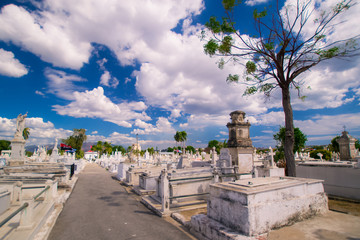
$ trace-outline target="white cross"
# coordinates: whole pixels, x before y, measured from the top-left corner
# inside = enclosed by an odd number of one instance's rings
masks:
[[[269,148],[270,152],[269,154],[271,157],[271,166],[273,167],[275,165],[274,162],[274,158],[275,152],[274,154],[272,147],[271,149],[271,145]]]

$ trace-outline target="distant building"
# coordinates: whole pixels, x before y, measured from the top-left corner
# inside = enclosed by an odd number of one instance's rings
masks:
[[[84,153],[84,157],[85,159],[90,161],[97,158],[98,157],[98,153],[93,151],[89,151]]]

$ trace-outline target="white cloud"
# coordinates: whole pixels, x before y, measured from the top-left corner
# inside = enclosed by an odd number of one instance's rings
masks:
[[[208,114],[204,114],[200,115],[191,115],[187,118],[187,122],[182,124],[180,124],[180,128],[191,129],[197,129],[195,130],[206,128],[204,127],[215,126],[213,125],[220,126],[226,126],[226,124],[231,121],[230,120],[228,116],[224,115],[216,116]]]
[[[49,92],[56,95],[57,97],[68,100],[72,100],[74,99],[73,92],[77,91],[84,89],[80,87],[75,85],[74,82],[83,82],[88,81],[76,75],[66,73],[66,72],[49,68],[47,68],[44,73],[48,80],[48,92]]]
[[[227,136],[228,134],[228,132],[222,131],[218,132],[222,135],[223,135]]]
[[[0,117],[0,137],[3,139],[9,140],[14,136],[16,129],[16,119],[9,119]]]
[[[13,53],[0,48],[0,74],[11,77],[21,77],[27,74],[28,73],[28,69],[16,59]]]
[[[54,143],[55,138],[61,139],[66,138],[72,134],[72,131],[60,128],[55,128],[54,124],[50,121],[44,122],[43,118],[34,117],[26,118],[25,126],[30,128],[30,134],[29,138],[26,142],[26,145],[41,145]],[[11,140],[13,137],[16,130],[16,118],[10,119],[0,117],[0,137],[3,139]]]
[[[98,131],[92,131],[91,134],[98,134]]]
[[[249,0],[245,1],[245,4],[251,6],[253,6],[263,4],[268,2],[270,0]]]
[[[158,121],[157,121],[155,126],[154,126],[139,119],[136,119],[135,123],[134,125],[140,128],[138,129],[134,129],[132,132],[132,134],[137,134],[144,135],[160,133],[164,134],[165,133],[175,133],[175,129],[173,128],[171,124],[167,119],[163,117],[159,117]]]
[[[42,96],[46,96],[45,95],[43,92],[37,90],[36,89],[35,94]]]
[[[130,103],[124,102],[117,104],[113,103],[109,98],[104,95],[104,91],[102,87],[98,87],[91,91],[79,92],[75,91],[72,95],[74,100],[66,106],[54,105],[53,108],[58,114],[72,116],[78,118],[82,118],[86,117],[93,118],[99,118],[105,121],[111,122],[124,127],[130,127],[133,125],[129,122],[133,119],[150,120],[150,117],[144,112],[135,112],[139,109],[143,110],[145,107],[144,103],[140,102],[141,103],[131,102]]]
[[[343,126],[346,126],[347,131],[352,135],[351,132],[360,130],[359,121],[360,123],[360,113],[355,113],[351,114],[329,115],[317,115],[308,120],[298,121],[299,120],[294,121],[294,125],[297,127],[307,135],[311,136],[332,134],[336,135],[340,135],[343,130]]]
[[[106,69],[102,75],[100,79],[100,84],[104,86],[115,88],[118,86],[119,82],[120,81],[116,78],[110,75],[110,74]]]
[[[90,42],[81,40],[77,34],[72,34],[66,26],[66,19],[54,19],[52,15],[45,11],[41,12],[35,12],[31,13],[21,7],[11,4],[3,7],[0,16],[0,35],[1,40],[13,43],[39,56],[44,61],[52,63],[56,66],[77,69],[81,68],[83,63],[87,63],[92,49]]]

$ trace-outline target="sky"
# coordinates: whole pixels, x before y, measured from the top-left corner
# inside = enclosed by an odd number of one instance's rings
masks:
[[[31,129],[27,145],[41,145],[54,143],[56,138],[62,139],[70,136],[74,128],[86,128],[87,142],[108,141],[115,145],[128,146],[136,142],[136,133],[142,148],[152,147],[160,149],[175,145],[174,136],[177,131],[187,131],[187,144],[196,147],[206,147],[209,140],[223,141],[229,137],[226,125],[230,120],[230,112],[237,110],[244,111],[251,125],[250,134],[254,147],[276,146],[273,136],[285,122],[281,104],[281,91],[275,91],[269,99],[260,94],[243,97],[246,84],[228,84],[225,79],[229,73],[244,73],[242,65],[226,64],[223,70],[217,67],[218,58],[205,55],[203,49],[205,42],[200,39],[201,32],[210,16],[225,16],[221,1],[211,0],[102,0],[21,0],[15,1],[1,0],[0,5],[0,115],[0,139],[12,140],[15,132],[16,118],[19,114],[29,113],[25,125]],[[306,134],[308,139],[307,145],[329,144],[332,138],[341,134],[344,128],[355,138],[360,138],[360,56],[349,59],[335,59],[323,62],[300,76],[303,83],[302,93],[308,97],[303,101],[298,98],[296,92],[292,91],[292,101],[294,113],[294,125]],[[347,38],[360,33],[359,17],[360,3],[339,17],[340,24],[334,25],[328,41]],[[239,34],[253,35],[252,11],[271,5],[276,2],[268,0],[246,0],[237,11]],[[337,3],[333,0],[316,1],[312,2],[319,9],[327,9]],[[310,24],[305,26],[304,31],[309,32],[314,27]],[[294,0],[288,0],[280,4],[288,6]]]

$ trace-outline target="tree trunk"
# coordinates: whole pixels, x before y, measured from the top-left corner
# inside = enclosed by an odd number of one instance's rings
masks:
[[[282,100],[283,108],[285,116],[285,132],[284,153],[286,162],[286,166],[285,171],[286,176],[296,177],[296,171],[295,160],[293,151],[295,139],[294,136],[293,113],[291,104],[289,87],[283,87],[282,90]]]

